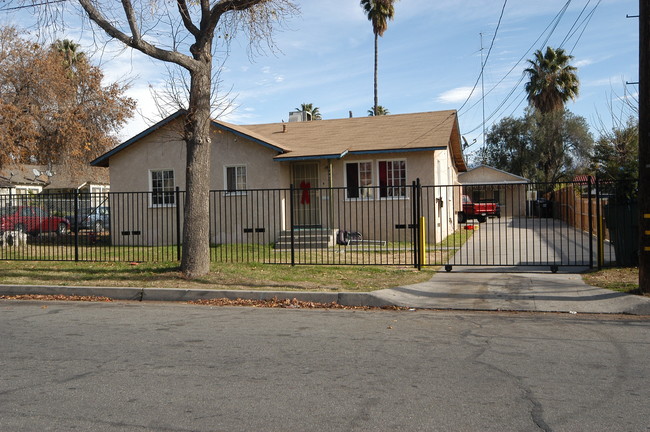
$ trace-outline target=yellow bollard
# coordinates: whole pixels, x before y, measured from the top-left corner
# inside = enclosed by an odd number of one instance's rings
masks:
[[[426,221],[424,216],[420,216],[419,226],[420,246],[421,244],[419,261],[422,266],[426,265],[426,226],[425,228]]]

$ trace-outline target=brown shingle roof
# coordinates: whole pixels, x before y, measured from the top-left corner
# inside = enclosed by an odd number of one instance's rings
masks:
[[[407,114],[298,122],[262,124],[241,126],[221,121],[213,121],[214,127],[227,130],[277,151],[276,160],[295,160],[315,158],[340,158],[350,153],[397,152],[439,149],[448,148],[458,170],[462,172],[467,170],[462,154],[457,115],[455,110]],[[186,113],[181,110],[156,124],[91,162],[93,166],[108,166],[110,157]]]
[[[340,157],[346,153],[363,152],[393,151],[397,152],[436,148],[446,148],[451,145],[458,133],[456,111],[445,111],[395,115],[300,122],[247,125],[239,128],[275,143],[286,151],[275,158],[279,160],[316,157]]]

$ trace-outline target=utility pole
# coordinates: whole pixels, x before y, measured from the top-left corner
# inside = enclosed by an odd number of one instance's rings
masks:
[[[482,112],[482,135],[481,164],[486,164],[486,148],[485,115],[485,101],[484,82],[484,78],[485,66],[483,58],[483,33],[480,33],[480,42],[481,64],[481,73],[480,71],[481,79],[481,90]]]
[[[640,215],[640,230],[639,273],[639,285],[641,292],[650,293],[650,168],[650,20],[648,0],[639,0],[639,192],[638,196]]]
[[[484,78],[484,68],[485,66],[483,60],[483,35],[484,34],[480,33],[480,40],[481,44],[480,48],[481,56],[481,89],[482,111],[482,129],[483,147],[485,147],[485,111]]]

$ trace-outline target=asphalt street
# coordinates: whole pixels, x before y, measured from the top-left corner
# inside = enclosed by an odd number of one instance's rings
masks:
[[[0,301],[0,329],[2,336],[0,391],[0,430],[7,431],[395,431],[650,431],[648,404],[650,397],[650,320],[646,317],[606,315],[474,312],[297,310],[195,306],[175,303],[133,302],[93,303]]]

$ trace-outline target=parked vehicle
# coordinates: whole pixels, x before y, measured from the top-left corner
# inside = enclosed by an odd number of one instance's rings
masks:
[[[500,217],[500,208],[498,204],[492,201],[490,202],[479,202],[475,203],[466,195],[462,195],[462,210],[458,214],[458,219],[461,224],[471,219],[476,219],[480,224],[486,221],[488,216],[493,216]]]
[[[491,203],[495,205],[496,206],[496,210],[494,214],[492,215],[487,215],[490,217],[494,217],[501,218],[501,205],[496,201],[492,199],[483,199],[478,201],[480,203]]]
[[[78,214],[76,221],[74,215],[66,216],[70,224],[72,232],[75,232],[79,229],[90,229],[97,232],[102,232],[110,229],[110,212],[109,207],[101,206],[95,208],[82,210]]]
[[[68,220],[62,217],[50,216],[48,212],[40,207],[28,206],[11,206],[0,209],[0,231],[4,232],[9,231],[17,231],[33,235],[44,233],[54,232],[59,235],[63,235],[68,233],[70,229],[70,224]]]

